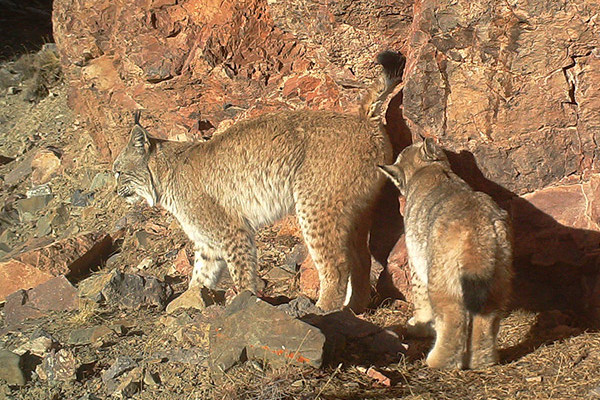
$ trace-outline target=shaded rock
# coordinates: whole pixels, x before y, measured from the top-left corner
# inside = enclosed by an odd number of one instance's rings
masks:
[[[59,207],[52,209],[38,220],[36,224],[36,229],[35,233],[37,237],[42,237],[47,235],[54,231],[54,229],[63,225],[66,224],[70,216],[69,209],[64,205],[59,206]]]
[[[91,327],[72,330],[69,336],[67,343],[71,345],[79,345],[96,344],[114,333],[113,329],[112,329],[105,325],[97,325]]]
[[[102,291],[108,284],[112,278],[112,273],[97,273],[79,282],[78,287],[80,297],[89,299],[95,302],[99,302],[104,301],[104,297]]]
[[[74,191],[70,201],[72,206],[79,207],[85,207],[89,206],[94,197],[94,192],[88,192],[86,193],[79,189],[78,189]]]
[[[319,315],[325,313],[308,298],[301,295],[300,297],[293,299],[288,303],[282,304],[276,307],[283,311],[292,317],[296,318],[300,318],[308,314],[312,314]]]
[[[89,190],[90,192],[94,192],[105,187],[110,183],[114,181],[112,180],[114,179],[112,174],[108,172],[101,172],[96,174],[92,180]]]
[[[0,286],[0,301],[5,300],[9,294],[13,293],[20,289],[29,289],[47,281],[54,277],[50,274],[16,260],[10,260],[5,262],[0,262],[0,282],[3,282]]]
[[[31,161],[35,155],[34,152],[29,152],[20,159],[16,159],[15,166],[11,170],[11,171],[4,176],[4,183],[9,186],[15,186],[24,181],[32,172]]]
[[[412,288],[411,271],[408,262],[408,256],[405,241],[405,236],[402,235],[390,253],[386,267],[382,271],[377,282],[376,287],[377,294],[382,300],[389,299],[405,299],[412,302]]]
[[[247,292],[243,292],[235,298],[227,308],[224,316],[216,320],[211,324],[210,336],[210,357],[211,369],[216,372],[225,371],[239,361],[244,354],[249,359],[267,360],[275,366],[281,366],[289,364],[302,365],[310,365],[314,367],[320,367],[323,361],[323,353],[325,342],[325,337],[318,329],[292,317]]]
[[[141,367],[136,367],[124,376],[121,381],[115,389],[111,394],[119,398],[130,398],[139,391],[140,391],[143,378],[143,373]]]
[[[54,195],[43,195],[17,200],[14,204],[14,208],[19,212],[19,216],[20,220],[24,222],[28,222],[37,219],[37,213],[46,207],[52,199]]]
[[[169,314],[181,309],[194,308],[200,310],[206,307],[206,304],[199,287],[195,287],[187,290],[182,294],[167,305],[166,310]]]
[[[50,311],[70,311],[78,309],[79,303],[79,299],[77,291],[64,276],[59,276],[51,279],[29,290],[20,290],[6,297],[5,311],[5,320],[8,325],[14,324],[30,318],[37,318],[47,314]]]
[[[38,357],[42,358],[52,349],[56,350],[59,344],[51,335],[42,331],[12,351],[17,354],[22,355],[28,352]]]
[[[57,153],[50,149],[41,149],[36,152],[31,161],[32,172],[31,177],[32,182],[37,185],[45,183],[60,172],[61,161]]]
[[[25,376],[20,366],[21,362],[21,357],[18,355],[7,350],[0,350],[0,381],[4,381],[9,385],[21,386],[26,383]]]
[[[106,370],[102,373],[101,378],[106,388],[107,393],[111,394],[117,390],[119,383],[116,379],[125,373],[132,370],[137,367],[137,363],[131,358],[127,356],[118,356],[115,360],[111,366]]]
[[[101,264],[103,260],[107,258],[112,248],[112,238],[108,235],[100,233],[85,233],[78,236],[55,241],[48,238],[40,238],[29,242],[11,252],[7,257],[56,276],[63,274],[71,278],[77,278],[89,272],[90,268]]]
[[[154,277],[129,274],[124,274],[114,269],[110,274],[110,278],[106,280],[106,285],[103,286],[100,292],[106,302],[115,305],[128,308],[136,308],[140,306],[156,306],[163,309],[172,293],[170,286]],[[98,281],[95,287],[98,287],[100,281]],[[92,297],[98,297],[91,293],[90,293]]]
[[[306,259],[308,255],[308,249],[304,243],[299,243],[293,247],[292,251],[286,256],[285,262],[282,267],[288,271],[295,274],[298,270],[298,269]]]
[[[70,382],[76,380],[76,373],[78,366],[78,362],[72,351],[68,349],[62,349],[56,352],[53,350],[45,356],[41,364],[36,368],[36,372],[40,378],[40,379],[52,382]]]

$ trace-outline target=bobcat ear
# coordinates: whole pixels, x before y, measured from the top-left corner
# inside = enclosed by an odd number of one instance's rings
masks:
[[[378,165],[379,169],[394,183],[399,190],[400,190],[401,194],[404,194],[405,186],[406,184],[405,179],[405,175],[402,169],[396,165]]]
[[[150,144],[149,138],[147,132],[141,126],[136,124],[131,131],[130,140],[128,144],[137,150],[141,153],[145,153],[149,150]]]
[[[422,145],[421,150],[421,155],[424,160],[431,161],[438,161],[443,158],[442,153],[442,149],[435,143],[434,139],[430,138],[425,138]]]

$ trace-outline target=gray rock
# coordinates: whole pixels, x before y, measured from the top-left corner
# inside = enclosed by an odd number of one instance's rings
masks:
[[[308,251],[304,243],[299,243],[294,246],[292,250],[287,256],[284,265],[281,267],[294,274],[298,271],[299,267],[306,258],[308,254]]]
[[[127,356],[121,356],[117,357],[113,364],[106,370],[102,374],[101,378],[106,387],[106,391],[110,394],[114,392],[118,388],[119,383],[116,379],[125,373],[132,370],[137,367],[137,363],[131,358]]]
[[[26,197],[29,198],[39,196],[51,195],[53,193],[52,192],[51,188],[48,183],[40,185],[34,187],[26,192]]]
[[[118,271],[114,270],[108,283],[101,292],[106,302],[128,308],[137,308],[140,306],[156,306],[162,309],[166,306],[168,300],[172,293],[172,289],[164,282],[154,277],[122,273]]]
[[[7,350],[0,350],[0,381],[5,381],[8,385],[12,385],[21,386],[25,384],[25,376],[20,366],[21,362],[21,358],[19,355]]]
[[[308,314],[321,315],[325,313],[318,307],[307,297],[303,296],[299,296],[298,298],[292,300],[288,303],[282,304],[276,307],[285,312],[289,315],[295,318],[299,318],[303,317]]]
[[[93,192],[89,192],[85,193],[78,189],[76,190],[75,190],[71,198],[71,205],[77,207],[86,207],[90,204],[94,197],[94,193]]]
[[[320,330],[288,315],[284,312],[259,299],[248,292],[244,292],[234,298],[222,317],[216,319],[211,325],[209,333],[210,347],[210,366],[214,372],[225,371],[238,362],[245,352],[248,359],[268,360],[273,366],[282,366],[290,364],[318,367],[322,366],[325,337]]]
[[[168,300],[172,294],[172,289],[165,282],[153,277],[134,274],[126,274],[115,270],[108,273],[96,274],[79,283],[79,296],[98,302],[104,301],[120,307],[131,308],[136,308],[140,306],[156,306],[162,309],[166,306]]]
[[[71,345],[80,345],[95,344],[100,342],[107,337],[115,333],[114,331],[106,325],[98,325],[90,327],[72,330],[67,343]]]
[[[15,167],[8,173],[4,176],[4,180],[5,184],[12,187],[17,185],[20,183],[33,172],[31,162],[35,153],[34,151],[30,151],[21,159],[17,161]]]
[[[49,204],[53,197],[53,195],[41,195],[15,201],[14,208],[18,211],[20,220],[24,222],[32,221],[37,219],[36,215],[39,211],[43,209]]]
[[[100,172],[95,175],[91,183],[89,190],[92,192],[94,192],[108,185],[114,179],[111,173],[105,172]]]

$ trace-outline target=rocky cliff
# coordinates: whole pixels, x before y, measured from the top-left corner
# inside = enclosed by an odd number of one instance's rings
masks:
[[[514,214],[517,274],[516,304],[533,308],[551,305],[593,310],[600,307],[598,267],[600,200],[596,199],[600,182],[597,142],[600,138],[600,31],[597,0],[570,0],[562,2],[535,0],[413,0],[397,1],[202,0],[54,0],[54,35],[70,87],[70,105],[87,119],[98,150],[109,160],[125,140],[133,109],[145,109],[144,124],[158,137],[180,140],[197,140],[222,130],[239,119],[276,109],[309,107],[355,112],[360,95],[377,72],[373,60],[381,49],[400,49],[407,55],[404,92],[392,102],[387,119],[399,148],[422,135],[435,137],[449,151],[455,170],[477,189],[488,192]],[[395,257],[392,264],[403,267],[405,257]],[[390,221],[380,217],[379,226]]]

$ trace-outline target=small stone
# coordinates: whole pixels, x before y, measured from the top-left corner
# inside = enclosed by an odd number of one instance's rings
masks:
[[[15,95],[21,92],[21,89],[17,87],[13,86],[11,86],[7,88],[7,95]]]
[[[48,182],[53,177],[59,173],[61,162],[57,152],[47,148],[38,150],[31,161],[32,172],[31,179],[34,184],[43,184]]]
[[[17,200],[14,205],[15,209],[19,212],[19,217],[22,222],[27,222],[32,221],[37,219],[37,212],[38,212],[46,207],[52,199],[54,195],[42,195],[23,199]]]
[[[144,373],[143,383],[148,386],[153,387],[158,386],[160,383],[160,379],[158,375],[159,374],[153,374],[148,370],[147,369]]]
[[[185,248],[181,248],[178,252],[173,264],[175,270],[179,275],[186,276],[190,276],[192,272],[193,267],[188,258]]]
[[[68,342],[67,343],[71,345],[80,345],[95,344],[99,342],[103,339],[111,335],[115,332],[110,328],[104,325],[98,325],[87,328],[78,329],[71,331]]]
[[[183,309],[192,308],[200,310],[204,309],[206,306],[199,287],[195,287],[187,290],[182,294],[178,297],[169,303],[166,308],[166,312],[169,314],[173,313],[178,310]]]
[[[76,373],[78,366],[77,361],[72,351],[68,349],[62,349],[57,352],[53,350],[45,356],[41,364],[36,367],[36,372],[41,380],[47,380],[51,382],[70,382],[76,380]]]
[[[20,366],[21,362],[21,358],[19,355],[7,350],[0,350],[0,380],[5,381],[8,385],[23,386],[25,383],[25,377],[23,372]]]
[[[95,175],[91,183],[90,188],[89,187],[90,192],[94,192],[108,185],[114,179],[111,173],[105,172],[100,172]]]
[[[143,259],[136,267],[137,270],[142,271],[151,268],[155,264],[152,258],[151,257],[147,257]]]
[[[102,295],[102,291],[108,284],[112,278],[112,274],[108,273],[96,273],[80,282],[78,288],[80,297],[89,299],[95,302],[100,302],[104,300],[104,296]]]
[[[374,379],[379,383],[383,385],[388,387],[392,385],[391,380],[390,378],[381,372],[376,369],[372,367],[369,368],[365,370],[364,367],[358,367],[359,370],[364,373],[368,376]]]
[[[41,196],[52,195],[52,190],[48,183],[36,186],[29,190],[27,190],[26,194],[27,198],[35,197],[37,196]]]
[[[137,363],[131,358],[127,356],[118,356],[115,360],[111,366],[106,370],[102,374],[101,378],[104,383],[111,381],[125,373],[137,367]]]
[[[308,314],[317,314],[315,315],[323,314],[323,311],[318,307],[308,298],[304,296],[300,296],[297,298],[292,300],[288,303],[282,304],[276,307],[285,312],[289,315],[295,318],[300,318]]]
[[[85,193],[78,189],[76,190],[75,190],[71,198],[71,205],[77,207],[86,207],[90,204],[94,197],[94,192],[89,192]]]
[[[14,166],[9,173],[4,176],[4,180],[5,184],[11,187],[16,186],[24,180],[28,176],[32,173],[31,161],[35,154],[30,151],[21,159],[17,159]]]
[[[525,380],[529,383],[538,383],[542,382],[543,378],[542,376],[537,376],[533,377],[526,377]]]
[[[107,302],[120,306],[128,308],[137,308],[141,306],[157,306],[161,308],[165,307],[172,293],[172,289],[165,283],[153,277],[121,273],[114,269],[111,274],[111,278],[101,292]]]
[[[299,243],[294,246],[292,250],[287,256],[285,262],[281,267],[294,274],[298,271],[299,268],[306,259],[308,255],[308,251],[304,243]]]
[[[51,350],[56,348],[58,344],[49,334],[43,334],[33,339],[26,342],[13,351],[17,354],[22,355],[28,352],[42,358]]]

